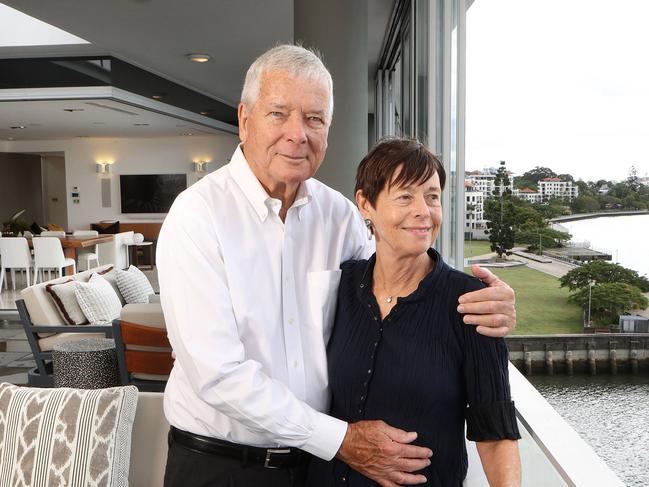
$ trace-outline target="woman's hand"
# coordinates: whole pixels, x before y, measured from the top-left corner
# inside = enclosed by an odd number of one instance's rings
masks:
[[[516,326],[515,293],[511,287],[488,270],[477,265],[471,267],[473,275],[489,286],[483,289],[463,294],[459,299],[458,312],[465,315],[462,320],[467,324],[477,325],[477,332],[487,336],[498,337],[503,337],[513,330]]]

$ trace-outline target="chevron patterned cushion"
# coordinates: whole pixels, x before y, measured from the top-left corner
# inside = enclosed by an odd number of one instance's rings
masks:
[[[90,486],[128,486],[131,432],[137,404],[137,387],[131,386],[92,390],[62,388],[46,389],[19,387],[3,382],[0,386],[0,477],[4,484],[20,487],[47,485]]]

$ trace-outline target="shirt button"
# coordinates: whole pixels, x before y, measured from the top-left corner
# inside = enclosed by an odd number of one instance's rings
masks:
[[[289,324],[294,324],[294,320],[293,318],[289,318],[288,321]]]
[[[368,304],[368,308],[371,308],[371,304]]]
[[[363,394],[360,398],[361,401],[363,401],[365,397]]]
[[[379,317],[375,316],[372,318],[376,321],[378,321],[378,318]]]
[[[359,288],[360,286],[360,288],[364,288],[364,284],[360,284]],[[343,478],[344,480],[344,477]]]
[[[341,476],[341,481],[344,482],[348,481],[347,480],[345,476],[343,476],[342,478]]]
[[[298,368],[298,362],[297,360],[293,362],[293,366],[294,368]]]
[[[374,345],[375,349],[378,345],[378,342],[375,342]]]

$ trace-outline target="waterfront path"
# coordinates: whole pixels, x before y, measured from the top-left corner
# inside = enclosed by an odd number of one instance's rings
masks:
[[[555,260],[550,258],[551,262],[547,263],[538,262],[534,260],[526,258],[522,255],[518,254],[515,259],[525,263],[530,268],[550,275],[558,279],[577,266]],[[495,257],[495,253],[486,254],[472,257],[472,259],[487,259]],[[512,250],[525,252],[525,247],[517,247]]]

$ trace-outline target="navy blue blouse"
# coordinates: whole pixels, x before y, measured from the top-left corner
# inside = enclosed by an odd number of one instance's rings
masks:
[[[437,264],[411,295],[398,299],[388,316],[381,320],[378,304],[372,292],[372,280],[375,256],[363,261],[349,261],[343,264],[334,329],[328,347],[328,365],[332,400],[330,414],[349,422],[380,419],[395,427],[419,433],[415,444],[432,448],[431,466],[421,471],[428,479],[427,486],[446,487],[461,486],[468,470],[464,436],[465,419],[468,440],[478,441],[520,438],[510,394],[507,365],[508,355],[504,340],[486,337],[477,333],[475,327],[464,324],[457,309],[459,295],[485,287],[480,281],[446,265],[434,248],[428,253]],[[312,487],[347,485],[355,487],[379,485],[337,460],[326,462],[317,458],[311,461],[307,486]]]

